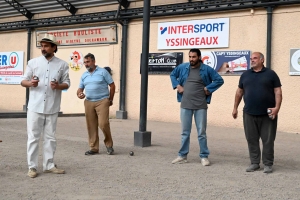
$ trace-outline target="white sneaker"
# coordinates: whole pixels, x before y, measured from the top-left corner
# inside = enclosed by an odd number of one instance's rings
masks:
[[[187,159],[188,158],[179,156],[171,162],[173,163],[171,164],[180,163],[178,164],[187,163]]]
[[[204,166],[209,166],[210,164],[209,160],[207,159],[209,158],[201,158],[201,164]]]

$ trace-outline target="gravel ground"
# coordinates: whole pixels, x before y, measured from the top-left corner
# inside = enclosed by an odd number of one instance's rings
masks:
[[[265,175],[262,170],[251,173],[244,172],[249,163],[248,152],[243,130],[220,127],[208,127],[208,142],[211,153],[210,158],[211,166],[203,167],[198,156],[199,150],[196,133],[194,126],[192,131],[190,152],[187,164],[171,164],[172,160],[176,158],[180,143],[180,124],[147,121],[147,131],[152,131],[152,146],[143,148],[133,146],[133,133],[138,130],[139,125],[137,120],[125,120],[111,119],[111,125],[114,142],[115,155],[110,156],[106,154],[104,146],[101,142],[100,154],[92,156],[85,156],[84,152],[88,149],[86,128],[84,117],[60,117],[58,121],[57,134],[57,150],[55,156],[55,163],[61,168],[66,170],[66,175],[42,174],[42,143],[40,143],[39,172],[38,177],[34,179],[27,177],[26,151],[26,119],[0,119],[0,140],[4,140],[0,145],[0,199],[86,199],[146,199],[173,199],[296,199],[300,199],[300,175],[299,171],[300,161],[300,135],[296,134],[278,132],[275,144],[275,154],[274,173]],[[134,151],[134,156],[129,155],[129,151]],[[103,140],[102,132],[99,139]]]

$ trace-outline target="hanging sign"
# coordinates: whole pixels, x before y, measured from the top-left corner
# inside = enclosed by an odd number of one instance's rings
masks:
[[[225,75],[225,74],[230,75],[240,75],[247,70],[250,69],[250,56],[251,52],[248,50],[235,50],[231,51],[202,51],[201,54],[203,63],[208,65],[213,68],[220,74]]]
[[[166,52],[164,53],[149,53],[148,62],[148,74],[170,74],[176,66],[177,66],[183,62],[183,52]]]
[[[14,51],[16,52],[0,52],[0,84],[19,84],[22,80],[24,64],[24,52],[18,51]]]
[[[39,41],[43,38],[46,33],[50,34],[56,37],[57,42],[62,46],[88,45],[99,44],[108,44],[117,43],[117,26],[115,25],[110,25],[106,26],[90,27],[71,29],[60,29],[54,30],[40,31],[36,31],[36,46],[39,47],[40,45],[38,41]]]
[[[216,19],[195,20],[189,21],[182,21],[174,22],[158,23],[158,38],[157,49],[176,49],[207,48],[214,48],[229,47],[229,18],[218,18]]]

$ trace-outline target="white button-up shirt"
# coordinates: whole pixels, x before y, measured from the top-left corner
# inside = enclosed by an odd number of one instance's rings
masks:
[[[54,56],[48,61],[44,56],[40,56],[29,61],[24,75],[22,80],[31,80],[33,76],[37,76],[39,78],[38,87],[30,87],[30,93],[29,97],[28,110],[39,113],[48,114],[52,114],[56,113],[60,111],[61,97],[61,90],[52,89],[50,83],[54,78],[59,84],[63,83],[67,83],[70,87],[69,70],[68,63]]]

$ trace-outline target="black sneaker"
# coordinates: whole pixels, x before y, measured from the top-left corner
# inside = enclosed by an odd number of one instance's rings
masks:
[[[90,151],[86,151],[85,154],[86,155],[94,155],[99,153],[97,152],[96,152],[89,150]]]
[[[259,169],[260,169],[260,165],[258,164],[251,164],[246,170],[246,172],[253,172]]]
[[[113,147],[106,147],[107,149],[107,153],[108,155],[112,155],[114,152],[114,151]]]

